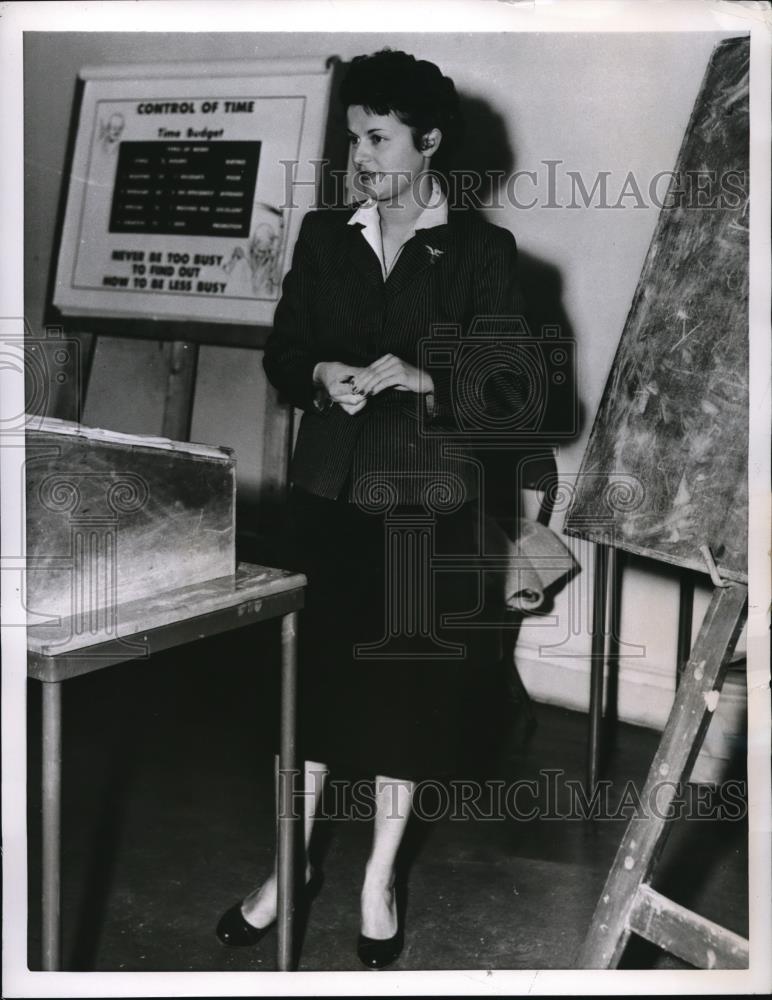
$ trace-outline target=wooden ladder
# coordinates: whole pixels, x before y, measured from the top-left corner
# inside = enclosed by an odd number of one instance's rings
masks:
[[[657,800],[657,813],[632,819],[619,846],[576,963],[578,969],[615,969],[632,932],[700,969],[739,969],[748,967],[749,945],[746,939],[658,894],[649,884],[671,827],[665,815],[679,785],[688,779],[716,707],[730,659],[747,615],[747,586],[730,583],[716,589],[678,687],[675,699],[647,778],[641,798],[644,805]]]

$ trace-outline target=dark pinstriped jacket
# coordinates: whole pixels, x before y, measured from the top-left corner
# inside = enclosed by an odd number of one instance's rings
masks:
[[[407,504],[457,499],[459,489],[470,500],[480,491],[479,465],[474,459],[474,433],[467,440],[466,431],[490,416],[500,428],[502,416],[520,411],[528,388],[512,375],[518,364],[507,365],[507,352],[518,352],[511,318],[522,315],[523,307],[517,281],[516,241],[509,231],[487,222],[471,210],[450,208],[447,224],[419,230],[404,246],[385,283],[377,257],[356,224],[347,224],[354,210],[312,210],[304,217],[263,357],[268,379],[287,400],[304,411],[290,468],[290,479],[298,486],[323,497],[366,502],[386,489],[396,502]],[[336,405],[321,413],[316,407],[312,371],[319,361],[335,361],[364,367],[388,352],[430,372],[435,386],[434,398],[391,388],[371,398],[353,417]],[[461,345],[475,317],[483,317],[490,337],[490,362],[465,364]],[[425,355],[420,343],[441,347]],[[468,421],[470,404],[477,412]]]

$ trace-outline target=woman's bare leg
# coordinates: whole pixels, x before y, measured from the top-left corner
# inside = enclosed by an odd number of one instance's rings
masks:
[[[397,932],[397,914],[394,890],[396,856],[405,831],[412,807],[414,782],[377,775],[375,782],[375,814],[372,849],[366,865],[365,877],[361,893],[361,934],[374,939],[388,939]]]
[[[277,917],[277,871],[278,859],[275,851],[273,870],[266,880],[243,900],[241,908],[244,918],[255,927],[265,927]],[[304,835],[306,866],[305,877],[307,882],[311,875],[311,870],[308,858],[308,851],[314,823],[328,770],[326,764],[310,761],[304,761]],[[275,760],[276,813],[278,816],[278,755]]]

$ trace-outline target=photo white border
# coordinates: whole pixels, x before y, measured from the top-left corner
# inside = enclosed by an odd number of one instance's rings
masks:
[[[22,36],[23,31],[179,31],[181,22],[187,31],[291,31],[300,23],[304,31],[337,32],[374,31],[387,24],[390,31],[654,32],[733,31],[751,33],[751,335],[750,516],[748,655],[750,918],[751,968],[746,971],[626,971],[586,972],[569,970],[342,973],[103,973],[29,972],[26,967],[26,909],[25,724],[26,656],[24,628],[2,628],[3,995],[9,997],[336,995],[394,994],[595,995],[766,993],[772,987],[770,948],[772,901],[770,849],[770,729],[768,621],[770,598],[770,289],[770,29],[772,17],[768,4],[690,0],[607,2],[603,0],[563,0],[554,3],[416,0],[253,0],[249,2],[154,2],[4,3],[0,9],[0,99],[4,137],[0,169],[0,230],[3,247],[23,245],[23,163]],[[4,437],[0,455],[2,474],[2,559],[23,551],[23,443]],[[23,256],[4,253],[0,279],[0,317],[23,317]],[[0,423],[23,411],[23,382],[19,373],[0,365]],[[23,607],[19,573],[0,572],[4,621],[20,621]]]

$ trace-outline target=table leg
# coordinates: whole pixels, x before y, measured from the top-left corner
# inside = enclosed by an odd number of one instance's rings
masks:
[[[58,971],[60,967],[60,906],[61,796],[61,770],[62,698],[61,683],[42,682],[42,968],[46,971]]]
[[[294,904],[294,864],[295,798],[293,794],[296,764],[297,631],[298,612],[291,612],[282,618],[281,734],[280,739],[279,774],[278,863],[278,966],[280,971],[289,971],[292,961]]]

